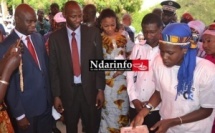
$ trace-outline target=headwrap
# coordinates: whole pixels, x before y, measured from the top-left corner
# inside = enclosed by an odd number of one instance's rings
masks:
[[[189,27],[195,29],[197,32],[198,30],[198,32],[200,35],[204,32],[205,28],[205,24],[201,21],[199,20],[192,20],[194,21],[190,21],[188,24]]]
[[[56,23],[66,22],[66,20],[63,16],[62,12],[58,12],[54,17],[55,18],[53,18]]]
[[[161,44],[178,45],[182,47],[182,48],[186,48],[188,49],[186,54],[184,56],[182,64],[180,66],[177,77],[178,81],[177,90],[176,100],[177,98],[177,96],[182,95],[185,93],[189,94],[188,95],[187,99],[193,99],[192,89],[193,79],[194,72],[196,64],[196,57],[197,49],[195,44],[192,44],[195,42],[191,40],[191,35],[192,37],[191,31],[188,25],[184,23],[173,23],[167,25],[162,32],[162,40],[159,41]]]
[[[193,18],[191,14],[189,13],[185,13],[183,14],[181,19],[186,22],[189,22],[193,20]]]
[[[207,34],[215,36],[215,23],[212,23],[212,24],[208,26],[208,29],[203,33],[204,34],[202,35]]]

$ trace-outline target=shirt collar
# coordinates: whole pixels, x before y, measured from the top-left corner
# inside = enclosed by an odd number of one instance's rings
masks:
[[[75,31],[71,30],[68,26],[66,26],[68,35],[71,35],[74,31],[76,34],[76,35],[80,36],[80,25]]]
[[[25,40],[27,36],[19,32],[18,30],[14,29],[15,32],[19,37],[22,41],[26,41]],[[28,36],[30,38],[31,38],[29,34]]]

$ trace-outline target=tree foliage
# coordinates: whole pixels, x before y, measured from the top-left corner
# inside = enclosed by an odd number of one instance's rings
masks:
[[[195,19],[201,20],[203,22],[207,25],[211,24],[215,19],[215,8],[213,8],[215,4],[215,0],[181,0],[177,0],[177,1],[181,6],[181,8],[176,11],[177,16],[178,20],[179,23],[182,15],[187,12],[191,14],[194,18]],[[131,24],[135,27],[137,32],[141,31],[141,21],[145,14],[152,11],[155,8],[161,8],[161,6],[158,2],[158,4],[151,8],[145,11],[140,12],[136,12],[132,14],[133,20],[133,24]]]
[[[187,12],[191,14],[194,18],[195,19],[201,20],[202,21],[207,25],[211,24],[215,19],[215,11],[214,7],[215,3],[215,0],[185,0],[187,1],[183,0],[179,0],[177,1],[181,6],[181,10],[180,8],[177,12],[178,16],[178,20],[180,20],[180,16],[181,17],[183,13]]]
[[[141,6],[142,0],[133,0],[135,1],[127,0],[75,0],[78,2],[83,6],[89,3],[92,3],[96,5],[99,13],[102,9],[107,8],[111,8],[117,13],[127,12],[131,13],[140,10]],[[36,0],[24,0],[24,2],[30,5],[35,9],[37,9],[42,8],[48,10],[51,3],[57,3],[62,7],[64,3],[68,1],[69,0],[44,0],[40,1]],[[15,5],[16,6],[21,3],[22,0],[7,0],[9,6]]]
[[[144,15],[147,13],[151,12],[155,7],[160,7],[161,9],[161,5],[159,3],[153,7],[147,10],[141,11],[140,10],[142,3],[143,0],[75,0],[78,2],[83,6],[87,4],[92,3],[96,5],[99,13],[102,9],[106,8],[110,8],[114,10],[118,15],[120,18],[123,13],[127,12],[131,14],[133,19],[133,23],[132,24],[136,29],[137,32],[141,31],[141,21]],[[201,20],[207,25],[211,23],[215,20],[215,10],[212,5],[215,5],[215,0],[203,0],[205,1],[199,0],[177,0],[177,2],[181,5],[181,9],[177,10],[178,21],[180,21],[180,17],[181,17],[183,13],[188,12],[192,14],[195,19],[197,19]],[[61,8],[62,7],[64,3],[69,0],[40,0],[42,1],[34,0],[24,0],[24,2],[30,5],[36,10],[40,8],[44,8],[48,13],[49,9],[49,5],[54,2],[59,4]],[[10,6],[14,5],[15,7],[19,4],[20,4],[22,0],[6,0],[9,6]]]
[[[138,33],[142,31],[141,24],[143,18],[146,14],[152,12],[148,10],[143,10],[145,11],[134,12],[132,15],[131,13],[132,17],[132,26],[134,26],[136,30],[136,33]]]

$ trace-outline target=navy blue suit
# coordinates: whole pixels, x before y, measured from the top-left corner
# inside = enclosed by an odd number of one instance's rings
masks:
[[[41,35],[37,33],[33,33],[32,35],[31,33],[31,39],[35,48],[37,54],[41,69],[39,67],[36,63],[25,45],[24,46],[24,51],[22,55],[23,68],[24,90],[25,91],[21,92],[20,85],[20,77],[18,69],[15,71],[11,77],[9,87],[7,93],[7,102],[10,108],[13,117],[16,118],[24,114],[25,114],[27,118],[28,118],[33,129],[34,130],[38,130],[36,131],[41,133],[45,132],[48,133],[49,129],[45,129],[43,130],[42,128],[49,128],[50,125],[50,131],[51,129],[51,98],[49,81],[48,74],[47,66],[48,62],[48,57],[45,48],[44,41]],[[13,31],[5,40],[1,45],[0,48],[0,57],[2,58],[4,54],[11,45],[12,44],[18,39],[19,39],[19,36]],[[41,129],[35,129],[34,125],[32,124],[36,123],[34,119],[35,118],[39,117],[45,115],[43,114],[47,115],[48,120],[45,120],[44,127],[41,127]]]

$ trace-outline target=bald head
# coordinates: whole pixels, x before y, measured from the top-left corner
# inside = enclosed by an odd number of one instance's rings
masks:
[[[78,7],[81,11],[81,8],[79,4],[75,1],[68,1],[67,3],[66,1],[64,8],[65,14],[69,12],[71,12],[71,10],[76,9],[78,9]]]
[[[132,25],[131,24],[132,19],[130,15],[130,14],[127,13],[123,15],[122,20],[123,25],[128,26]]]
[[[83,17],[82,10],[82,9],[79,4],[75,1],[69,1],[65,3],[63,15],[65,19],[66,17],[66,22],[68,27],[72,30],[73,30],[73,31],[79,27],[82,21],[82,15]]]
[[[89,4],[85,6],[83,10],[84,13],[88,13],[94,15],[96,15],[96,9],[95,5],[91,4]]]
[[[160,8],[154,8],[152,12],[153,13],[161,17],[162,17],[163,10]]]
[[[17,7],[15,11],[15,21],[16,27],[14,28],[23,34],[28,35],[34,32],[35,32],[35,25],[37,20],[35,10],[34,12],[33,8],[26,4],[21,4],[18,6]]]
[[[130,14],[127,13],[123,15],[122,19],[131,19],[131,18]]]
[[[95,5],[91,4],[89,4],[85,6],[83,10],[83,22],[86,23],[94,23],[96,18],[96,13],[97,9],[96,9]]]
[[[15,11],[15,17],[19,17],[24,14],[27,13],[31,13],[35,14],[34,10],[33,9],[33,8],[26,4],[21,4],[19,5],[18,5]]]

